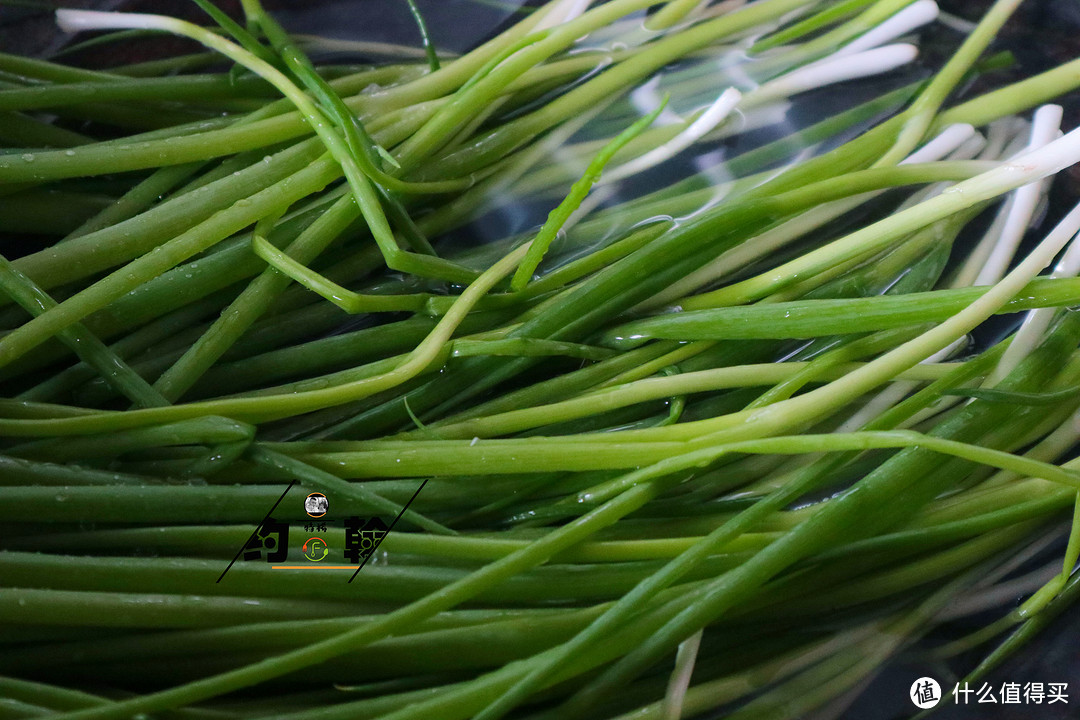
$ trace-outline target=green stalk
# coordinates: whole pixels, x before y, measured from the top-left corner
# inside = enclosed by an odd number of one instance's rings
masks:
[[[592,160],[582,176],[571,188],[565,199],[548,216],[547,220],[533,239],[530,250],[525,257],[511,280],[511,291],[521,292],[529,281],[555,238],[570,217],[578,208],[600,176],[605,166],[619,150],[653,123],[666,106],[666,99],[654,110],[634,123],[603,147]]]
[[[129,365],[80,323],[74,323],[59,332],[60,339],[115,389],[141,407],[156,407],[168,404],[166,400],[143,380]],[[0,288],[33,316],[37,317],[58,305],[55,301],[0,254]]]
[[[654,339],[689,340],[808,338],[838,333],[864,333],[946,320],[988,293],[988,287],[972,287],[846,299],[815,299],[686,311],[632,322],[605,332],[602,344],[622,349],[633,347]],[[1011,300],[997,309],[995,313],[1004,314],[1042,307],[1068,307],[1080,301],[1080,280],[1040,278],[1032,281]]]
[[[239,338],[269,307],[274,300],[288,285],[288,276],[282,276],[271,270],[266,270],[249,284],[202,336],[167,370],[156,381],[155,386],[163,395],[174,401],[183,395]],[[317,220],[296,238],[287,250],[309,263],[357,218],[359,212],[351,197],[344,197],[336,202]]]
[[[735,601],[797,559],[836,544],[838,539],[860,535],[860,519],[871,515],[893,523],[938,493],[949,481],[950,468],[936,465],[924,451],[908,450],[891,459],[856,485],[860,492],[849,492],[829,503],[820,511],[736,570],[715,580],[702,600],[689,607],[639,649],[630,653],[608,670],[584,692],[563,708],[571,718],[641,670],[647,657],[650,663],[677,638],[685,637],[696,628],[732,607]],[[937,437],[973,437],[998,422],[1009,411],[979,404],[977,400],[934,430]],[[1040,369],[1043,358],[1032,356],[1004,381],[1011,387],[1030,386],[1032,374]],[[1039,355],[1051,356],[1060,349],[1043,347]],[[1070,344],[1071,336],[1059,338],[1057,344]],[[895,499],[902,494],[907,500],[902,508]]]

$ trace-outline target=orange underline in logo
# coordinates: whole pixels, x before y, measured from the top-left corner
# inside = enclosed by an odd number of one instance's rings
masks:
[[[354,570],[359,566],[353,565],[344,566],[324,565],[298,565],[294,566],[284,565],[275,565],[270,567],[273,569],[290,569],[313,570],[345,569]]]

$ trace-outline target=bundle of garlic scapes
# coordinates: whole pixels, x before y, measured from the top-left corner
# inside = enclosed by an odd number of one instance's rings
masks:
[[[157,15],[60,9],[55,19],[66,33],[104,31],[78,47],[179,35],[201,46],[188,54],[102,70],[0,53],[0,705],[6,718],[231,720],[689,718],[845,717],[867,682],[914,645],[962,659],[957,680],[974,684],[1074,602],[1080,541],[1080,467],[1071,455],[1080,431],[1080,284],[1080,211],[1047,200],[1058,173],[1080,160],[1080,131],[1064,128],[1061,104],[1080,84],[1080,59],[1006,85],[999,77],[1015,60],[992,47],[1020,0],[998,0],[975,22],[941,13],[933,0],[561,0],[515,8],[491,39],[457,56],[441,50],[410,0],[423,48],[290,35],[256,0],[242,0],[242,19],[197,0],[205,25]],[[975,633],[935,641],[959,619],[989,610],[1001,618]],[[952,55],[928,74],[916,48],[932,32]],[[312,62],[342,49],[376,63]]]

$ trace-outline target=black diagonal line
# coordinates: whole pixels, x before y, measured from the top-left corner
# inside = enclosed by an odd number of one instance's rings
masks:
[[[424,487],[429,479],[425,478],[408,502],[406,503],[387,529],[386,533],[376,543],[369,554],[363,560],[348,582],[351,583],[363,568],[368,560],[375,552],[381,543],[389,534],[405,512]]]
[[[247,546],[255,537],[258,532],[271,516],[273,512],[297,481],[294,479],[271,508],[260,523],[256,527],[229,564],[216,581],[218,584],[244,551]]]

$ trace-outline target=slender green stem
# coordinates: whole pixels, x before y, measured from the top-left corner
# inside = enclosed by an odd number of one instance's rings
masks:
[[[440,64],[435,46],[431,40],[425,20],[414,0],[406,0],[411,14],[416,22],[431,71],[434,72],[440,70]]]
[[[581,178],[573,185],[566,197],[548,216],[544,224],[533,240],[530,250],[515,273],[511,281],[511,289],[516,292],[522,291],[533,275],[556,236],[562,229],[570,217],[579,207],[593,186],[599,179],[604,168],[618,151],[655,121],[667,104],[666,98],[657,108],[634,123],[604,146],[591,161]]]

